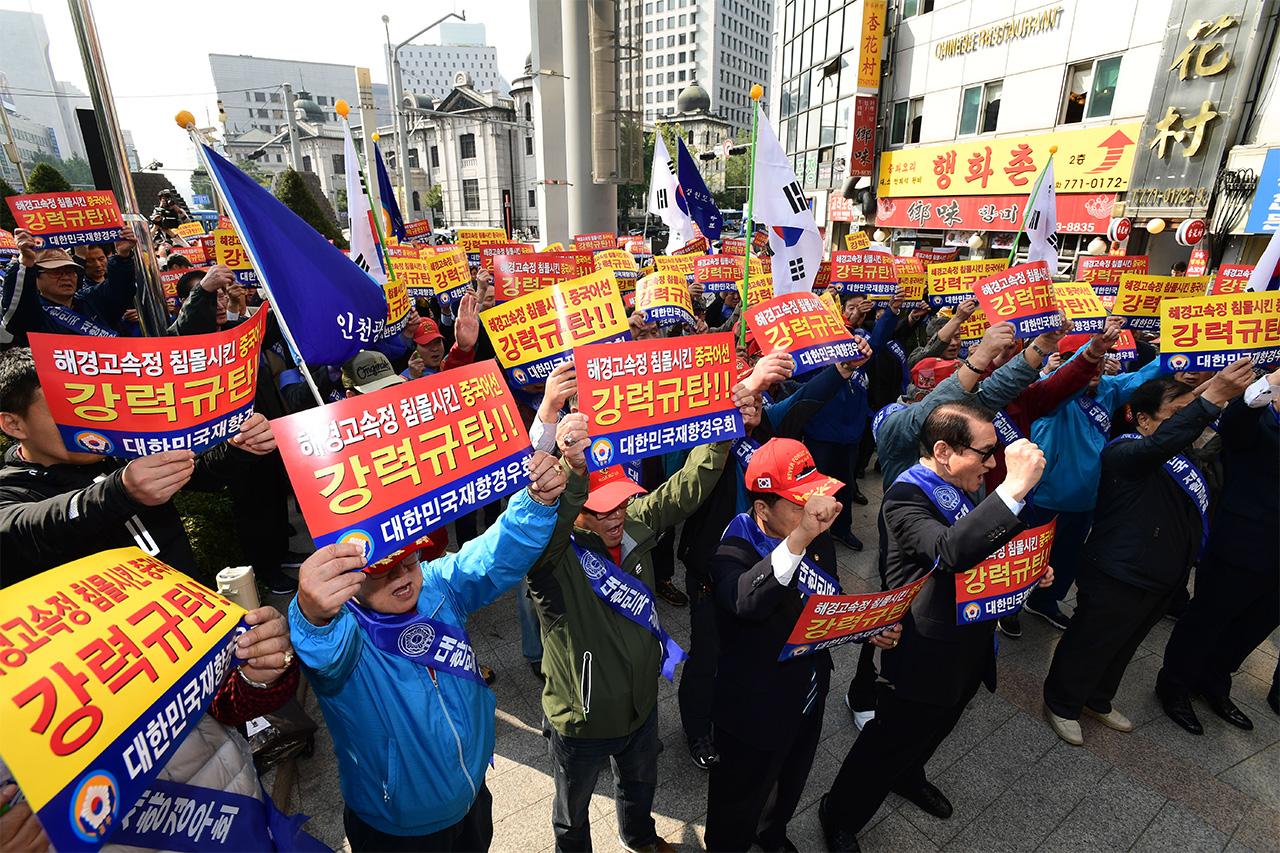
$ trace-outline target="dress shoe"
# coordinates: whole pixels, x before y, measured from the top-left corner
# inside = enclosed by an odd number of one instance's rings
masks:
[[[861,853],[861,849],[855,835],[831,823],[827,810],[828,795],[823,794],[818,807],[818,815],[827,850],[833,853]]]
[[[851,500],[858,505],[867,505],[869,501],[867,497],[862,494],[860,490],[855,490],[851,496]]]
[[[1188,695],[1171,695],[1157,688],[1157,694],[1166,715],[1185,730],[1194,735],[1204,735],[1204,730],[1193,709]]]
[[[1082,710],[1086,714],[1096,719],[1108,727],[1121,732],[1131,732],[1134,728],[1133,723],[1119,711],[1114,708],[1106,714],[1102,714],[1086,706]]]
[[[891,787],[891,791],[908,800],[925,812],[941,819],[949,818],[953,811],[952,805],[942,792],[935,786],[926,781],[917,788],[906,790]]]
[[[755,843],[766,853],[799,853],[798,847],[788,838],[784,836],[780,843],[768,842],[763,840],[759,837],[755,838]]]
[[[1254,726],[1252,720],[1240,710],[1228,696],[1218,696],[1205,693],[1201,697],[1216,715],[1231,724],[1244,730],[1253,730]]]
[[[836,534],[836,538],[852,550],[859,552],[863,550],[863,543],[851,532]]]
[[[1044,712],[1049,723],[1054,732],[1062,739],[1068,743],[1077,746],[1083,746],[1083,738],[1078,720],[1066,719],[1055,714],[1045,705]]]

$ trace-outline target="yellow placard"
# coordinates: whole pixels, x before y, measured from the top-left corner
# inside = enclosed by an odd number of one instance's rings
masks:
[[[840,304],[830,290],[823,290],[818,295],[820,300],[835,317],[843,324],[844,319]]]
[[[959,334],[962,343],[967,345],[979,342],[991,324],[982,308],[977,308],[969,318],[962,323]]]
[[[561,252],[566,251],[562,242],[555,242],[547,246],[541,251],[546,252]]]
[[[775,297],[771,273],[765,273],[758,277],[753,275],[748,281],[747,306],[749,308],[769,301]]]
[[[692,313],[692,303],[688,285],[684,276],[674,272],[659,270],[639,280],[636,286],[635,309],[643,313],[647,322],[657,322],[663,327],[680,323],[692,326],[694,321]]]
[[[694,282],[696,269],[695,262],[697,255],[693,254],[687,255],[658,255],[654,257],[656,269],[660,272],[666,272],[677,273],[685,276],[688,283]]]
[[[434,247],[429,253],[425,247],[422,252],[425,274],[433,292],[438,295],[470,283],[471,279],[468,264],[468,258],[463,249],[457,246]]]
[[[616,248],[597,251],[593,258],[596,270],[607,270],[612,272],[618,282],[620,291],[626,293],[634,290],[639,276],[639,269],[633,256],[625,249]]]
[[[183,223],[176,229],[177,235],[184,238],[199,237],[204,235],[205,231],[202,223],[198,221]]]
[[[1136,123],[1016,137],[990,138],[953,144],[882,152],[877,194],[881,197],[917,197],[975,195],[1029,195],[1039,174],[1048,162],[1050,146],[1059,146],[1054,159],[1055,189],[1059,193],[1117,192],[1127,190],[1141,124]]]
[[[1088,282],[1054,282],[1053,287],[1054,296],[1058,306],[1073,323],[1077,332],[1095,332],[1100,330],[1107,316],[1107,309],[1092,287]]]
[[[864,250],[870,247],[871,243],[870,239],[866,233],[861,231],[854,231],[845,236],[846,249],[849,251],[859,251]]]
[[[936,306],[955,306],[968,299],[974,298],[973,285],[981,279],[1004,271],[1008,266],[1008,258],[999,258],[935,264],[929,265],[927,269],[927,291],[930,304]]]
[[[213,232],[215,244],[215,258],[217,264],[224,265],[233,270],[247,270],[252,269],[252,263],[239,238],[234,231],[218,229]]]
[[[1202,296],[1206,294],[1211,277],[1193,277],[1137,275],[1123,276],[1111,311],[1112,315],[1124,318],[1126,328],[1142,330],[1159,330],[1161,301]]]
[[[1272,365],[1280,361],[1280,291],[1261,291],[1163,300],[1160,305],[1161,324],[1160,355],[1162,369],[1169,372],[1221,370],[1238,358],[1248,356],[1261,365]]]
[[[461,228],[456,231],[458,244],[467,255],[469,264],[480,265],[480,247],[496,243],[505,243],[509,240],[504,229],[498,228]]]

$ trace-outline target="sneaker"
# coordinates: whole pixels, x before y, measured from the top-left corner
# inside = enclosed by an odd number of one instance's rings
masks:
[[[1083,738],[1078,720],[1071,720],[1057,716],[1046,706],[1042,709],[1053,731],[1063,740],[1070,744],[1077,746],[1083,746]]]
[[[853,710],[848,694],[846,694],[844,701],[851,714],[854,724],[858,731],[862,731],[866,724],[875,717],[875,710],[863,711]]]
[[[263,585],[271,594],[283,595],[295,593],[298,588],[298,582],[283,572],[279,571],[271,574],[264,573],[261,579]]]
[[[703,736],[690,739],[688,746],[693,763],[700,769],[709,771],[712,765],[718,761],[719,757],[710,737]]]
[[[863,550],[863,543],[851,532],[844,532],[846,533],[836,534],[836,539],[841,542],[852,550],[859,552]]]
[[[673,606],[680,607],[686,606],[689,602],[687,595],[680,590],[669,580],[659,580],[656,585],[656,591],[662,599]]]
[[[997,625],[1000,631],[1007,636],[1014,639],[1018,638],[1022,636],[1022,631],[1018,614],[1015,613],[1004,616],[998,618]]]
[[[491,668],[481,665],[477,667],[487,686],[491,686],[496,680],[496,673]]]
[[[289,568],[295,568],[300,567],[303,562],[312,555],[299,552],[288,551],[281,563],[282,567]]]
[[[1056,609],[1052,610],[1039,610],[1034,608],[1028,604],[1024,604],[1024,609],[1028,612],[1042,617],[1054,627],[1065,631],[1071,621],[1071,617]]]
[[[620,833],[618,839],[622,849],[628,853],[675,853],[675,848],[669,843],[659,836],[655,842],[641,847],[635,848],[628,846]]]

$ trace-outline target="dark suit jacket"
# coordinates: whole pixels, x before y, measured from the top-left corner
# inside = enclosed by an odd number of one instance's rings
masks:
[[[972,511],[952,526],[918,486],[898,481],[885,493],[880,516],[881,536],[885,546],[886,581],[889,589],[901,587],[924,576],[937,563],[934,573],[918,595],[903,623],[903,634],[898,646],[882,653],[882,676],[903,699],[934,705],[949,705],[957,702],[976,674],[983,674],[994,691],[994,619],[958,627],[954,575],[970,570],[1026,527],[993,492]]]
[[[1221,416],[1219,431],[1223,444],[1222,458],[1227,481],[1211,524],[1207,550],[1217,558],[1252,571],[1274,574],[1280,566],[1280,534],[1275,523],[1280,514],[1280,421],[1271,407],[1248,408],[1240,398],[1226,407]]]
[[[761,558],[753,546],[743,538],[725,537],[709,563],[713,582],[720,647],[713,702],[713,724],[735,737],[768,749],[780,743],[795,726],[803,711],[815,668],[818,676],[818,698],[811,714],[822,714],[833,666],[829,652],[823,651],[779,663],[778,659],[803,609],[804,597],[795,586],[795,579],[785,588],[776,580],[769,557]],[[835,578],[837,573],[834,545],[829,535],[822,533],[811,544],[806,556]]]

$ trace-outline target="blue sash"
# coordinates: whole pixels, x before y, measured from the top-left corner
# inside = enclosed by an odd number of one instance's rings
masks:
[[[367,610],[351,600],[347,605],[375,647],[389,654],[399,656],[413,663],[485,685],[485,681],[478,668],[469,636],[465,630],[416,612],[388,615]]]
[[[747,514],[739,514],[733,518],[725,530],[722,538],[733,536],[750,542],[762,558],[768,557],[784,540],[771,538],[761,530],[757,522]],[[840,595],[840,586],[838,581],[811,561],[807,556],[802,556],[797,574],[797,585],[800,591],[806,595]]]
[[[52,304],[41,305],[47,316],[57,324],[74,334],[95,337],[118,337],[117,332],[104,327],[68,307]]]
[[[1013,422],[1009,416],[1002,410],[997,410],[993,424],[997,433],[997,436],[1001,443],[1007,446],[1025,437]]]
[[[975,508],[965,494],[954,486],[947,483],[937,474],[918,462],[900,475],[894,482],[906,482],[918,486],[948,520],[949,524],[953,525]]]
[[[1209,500],[1207,484],[1199,468],[1183,454],[1178,454],[1163,462],[1164,469],[1187,494],[1197,507],[1202,523],[1202,534],[1201,551],[1202,553],[1209,534],[1207,514]],[[1142,439],[1141,434],[1128,433],[1118,437],[1108,444],[1127,439]]]
[[[629,461],[623,466],[625,475],[638,485],[642,485],[642,478],[643,472],[641,459],[634,459]]]
[[[651,590],[640,580],[629,575],[611,561],[588,549],[582,547],[570,539],[592,589],[602,602],[615,612],[651,632],[658,640],[662,647],[661,672],[670,681],[674,681],[674,665],[687,659],[687,655],[659,624]]]
[[[880,409],[872,419],[872,425],[873,441],[878,442],[878,434],[883,423],[889,415],[902,409],[907,408],[907,404],[897,402],[893,402]]]
[[[1109,412],[1092,398],[1085,394],[1081,394],[1074,399],[1076,403],[1089,418],[1092,424],[1100,431],[1104,438],[1110,437],[1111,417]]]
[[[761,445],[749,436],[744,436],[731,441],[731,452],[733,456],[737,461],[744,473],[755,451],[759,449]]]
[[[902,392],[905,393],[909,385],[910,373],[908,367],[908,359],[906,351],[901,342],[897,340],[891,340],[886,347],[898,360],[902,368]]]

